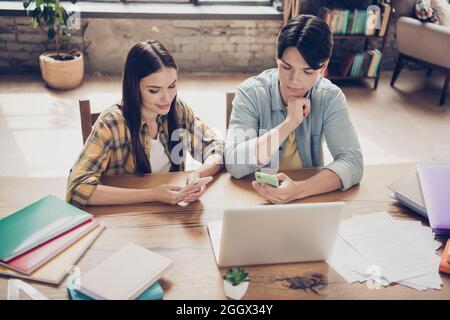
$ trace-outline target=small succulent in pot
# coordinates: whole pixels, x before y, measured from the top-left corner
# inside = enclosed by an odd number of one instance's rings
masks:
[[[240,300],[245,294],[248,288],[249,284],[249,280],[248,273],[244,269],[238,268],[233,268],[228,270],[225,276],[223,277],[224,281],[224,289],[227,296],[232,299],[236,300]]]

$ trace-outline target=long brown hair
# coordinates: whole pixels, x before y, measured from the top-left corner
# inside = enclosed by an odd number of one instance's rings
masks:
[[[140,136],[141,112],[141,107],[142,99],[140,91],[139,83],[141,79],[165,67],[173,68],[177,70],[177,66],[172,55],[168,51],[161,42],[154,40],[147,40],[147,41],[136,43],[129,52],[126,61],[123,74],[122,97],[122,103],[121,108],[131,135],[131,139],[136,165],[136,173],[141,174],[151,172],[150,163],[141,142]],[[178,128],[176,113],[176,103],[177,97],[175,97],[172,102],[167,116],[169,133],[168,137],[169,141],[169,151],[171,151],[175,144],[170,138],[173,131]],[[179,166],[172,163],[171,171],[179,170]]]

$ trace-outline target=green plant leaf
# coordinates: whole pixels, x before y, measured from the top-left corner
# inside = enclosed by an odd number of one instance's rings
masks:
[[[40,7],[36,8],[31,12],[32,20],[33,21],[32,24],[34,28],[37,28],[39,26],[41,19],[41,15],[42,13]]]
[[[40,20],[40,16],[41,12],[42,12],[40,7],[36,7],[32,12],[31,14],[33,18],[34,18],[39,21]]]
[[[43,20],[43,21],[47,22],[48,18],[48,8],[45,6],[44,5],[43,11],[41,16]]]
[[[226,275],[224,276],[224,280],[229,281],[234,286],[236,286],[243,282],[245,282],[249,281],[248,274],[244,269],[237,268],[233,268],[228,270]]]
[[[61,9],[62,7],[58,4],[60,3],[56,3],[55,6],[55,11],[57,16],[60,17],[61,15]]]
[[[63,19],[62,23],[63,21],[62,25],[67,26],[67,21],[69,17],[69,16],[66,10],[62,7],[61,6],[62,21]]]
[[[33,18],[33,28],[37,28],[39,25],[39,21],[37,19]]]
[[[70,37],[70,33],[67,26],[70,15],[61,5],[59,0],[21,0],[25,9],[29,8],[31,4],[36,3],[33,9],[27,11],[27,15],[32,17],[32,26],[35,28],[42,26],[46,31],[49,40],[54,40],[58,50],[64,39]],[[77,0],[69,0],[73,3],[77,3]]]
[[[22,1],[24,9],[27,9],[31,3],[33,1],[31,0],[24,0]]]
[[[54,28],[49,28],[47,34],[49,39],[52,40],[55,38],[56,34],[56,32]]]
[[[48,7],[46,11],[46,14],[45,21],[47,25],[47,26],[52,27],[50,26],[54,27],[55,19],[56,19],[55,15],[55,11],[53,7]]]

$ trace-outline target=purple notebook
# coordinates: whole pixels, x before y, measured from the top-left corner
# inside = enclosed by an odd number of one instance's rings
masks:
[[[450,230],[450,164],[419,164],[418,169],[421,185],[430,224],[431,227],[437,232],[445,231],[444,229]]]

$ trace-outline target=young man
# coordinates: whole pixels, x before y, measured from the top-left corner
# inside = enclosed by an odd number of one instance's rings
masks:
[[[314,176],[304,181],[294,181],[282,173],[277,175],[281,182],[280,187],[275,188],[253,182],[253,187],[259,194],[272,203],[279,204],[314,195],[340,189],[345,190],[360,182],[363,174],[363,160],[358,139],[348,114],[346,98],[340,89],[322,76],[327,67],[332,52],[333,40],[328,26],[322,19],[309,15],[301,15],[287,22],[278,35],[277,54],[278,68],[266,70],[259,75],[246,80],[237,89],[229,125],[225,148],[226,167],[233,177],[238,179],[267,166],[281,170],[317,167],[323,167],[322,141],[324,136],[334,161]]]

